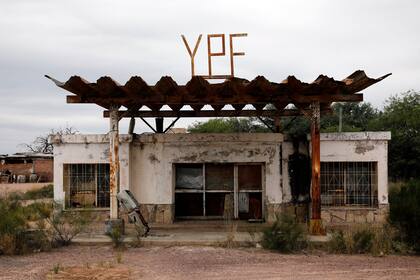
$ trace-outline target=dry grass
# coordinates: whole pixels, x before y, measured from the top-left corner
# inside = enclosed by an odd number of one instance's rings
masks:
[[[130,270],[126,266],[120,265],[115,265],[108,263],[99,263],[101,264],[93,265],[78,266],[70,267],[66,267],[58,269],[53,269],[47,274],[46,279],[49,280],[78,280],[82,279],[89,280],[125,280],[130,279]]]

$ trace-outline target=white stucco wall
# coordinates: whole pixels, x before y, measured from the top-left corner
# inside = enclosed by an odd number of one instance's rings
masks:
[[[170,204],[174,203],[173,168],[173,163],[231,162],[236,163],[265,163],[265,193],[266,203],[282,203],[282,196],[280,166],[280,148],[283,138],[282,134],[152,134],[150,135],[143,135],[133,141],[131,151],[132,191],[141,204]]]
[[[378,204],[388,204],[388,171],[387,167],[388,159],[388,142],[391,138],[391,132],[352,132],[350,133],[321,133],[321,144],[320,148],[321,152],[321,162],[338,162],[342,161],[353,162],[377,162],[378,180]]]
[[[74,135],[54,136],[50,138],[50,142],[54,144],[54,201],[64,201],[65,197],[65,194],[63,190],[63,164],[90,163],[109,163],[109,139],[107,135],[79,135]],[[119,156],[120,160],[120,184],[123,189],[130,184],[130,176],[129,172],[130,158],[130,143],[133,139],[129,136],[123,135],[120,138]]]
[[[283,142],[283,136],[279,134],[243,134],[146,134],[134,136],[120,135],[120,186],[124,189],[130,189],[141,204],[174,204],[173,163],[233,162],[231,163],[265,163],[265,184],[264,193],[265,203],[279,204],[283,202],[289,202],[291,198],[288,171],[288,158],[293,152],[293,144],[289,141]],[[387,179],[387,158],[388,148],[387,143],[390,139],[390,132],[363,132],[361,133],[331,133],[321,134],[321,161],[373,161],[378,163],[378,200],[380,204],[388,204]],[[54,197],[56,201],[64,200],[65,196],[63,189],[63,164],[70,163],[109,163],[109,144],[107,135],[68,135],[60,137],[56,136],[49,140],[54,144]],[[301,144],[299,150],[303,153],[307,153],[305,146]]]

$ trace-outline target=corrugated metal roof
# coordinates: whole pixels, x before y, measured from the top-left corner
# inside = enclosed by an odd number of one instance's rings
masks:
[[[210,83],[202,77],[195,76],[186,85],[179,85],[170,77],[164,76],[154,85],[148,85],[141,77],[133,76],[123,86],[106,76],[100,78],[94,83],[89,82],[78,76],[72,76],[67,82],[61,82],[47,75],[56,85],[74,94],[67,96],[67,103],[94,103],[108,109],[110,105],[124,106],[132,111],[137,111],[141,106],[146,106],[154,112],[158,112],[163,105],[168,105],[174,112],[178,112],[184,105],[190,105],[194,111],[199,111],[206,105],[211,105],[216,113],[225,105],[230,104],[239,112],[247,104],[252,104],[257,111],[261,111],[268,104],[273,104],[279,113],[287,111],[286,106],[291,103],[300,109],[305,109],[312,101],[319,101],[322,107],[329,108],[331,102],[362,101],[364,96],[358,92],[390,76],[391,73],[375,79],[367,76],[364,71],[358,70],[346,78],[340,81],[321,75],[314,81],[310,83],[305,83],[291,76],[279,83],[271,82],[261,75],[250,81],[238,78],[232,78],[220,83]]]

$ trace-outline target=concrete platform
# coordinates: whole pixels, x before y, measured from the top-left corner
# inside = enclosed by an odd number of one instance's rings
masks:
[[[191,227],[186,227],[172,226],[156,228],[152,228],[148,236],[141,239],[141,246],[211,246],[234,247],[259,247],[261,242],[262,234],[262,227],[250,228],[246,232],[244,227],[233,230],[229,227],[197,227],[197,224],[192,224]],[[111,239],[104,234],[96,233],[86,233],[78,235],[72,242],[81,245],[93,245],[108,244],[112,243]],[[309,242],[320,243],[327,242],[330,236],[308,236]],[[135,236],[130,230],[124,238],[123,242],[129,244],[136,240]]]
[[[255,247],[260,241],[263,234],[260,232],[254,234],[246,232],[238,232],[234,233],[219,231],[196,231],[166,230],[162,231],[156,230],[151,230],[150,234],[147,237],[141,238],[141,246],[194,246],[192,245],[210,246]],[[112,242],[110,238],[104,234],[80,234],[75,238],[73,239],[73,243],[80,245],[93,245],[108,244]],[[123,242],[128,244],[136,240],[133,235],[126,235]]]

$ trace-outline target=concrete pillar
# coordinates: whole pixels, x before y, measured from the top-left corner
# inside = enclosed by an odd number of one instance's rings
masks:
[[[109,155],[110,169],[110,219],[118,219],[118,203],[116,195],[117,195],[119,188],[119,175],[120,171],[119,160],[119,119],[118,112],[119,106],[112,105],[109,109],[110,113],[110,126],[109,137],[110,151]]]

